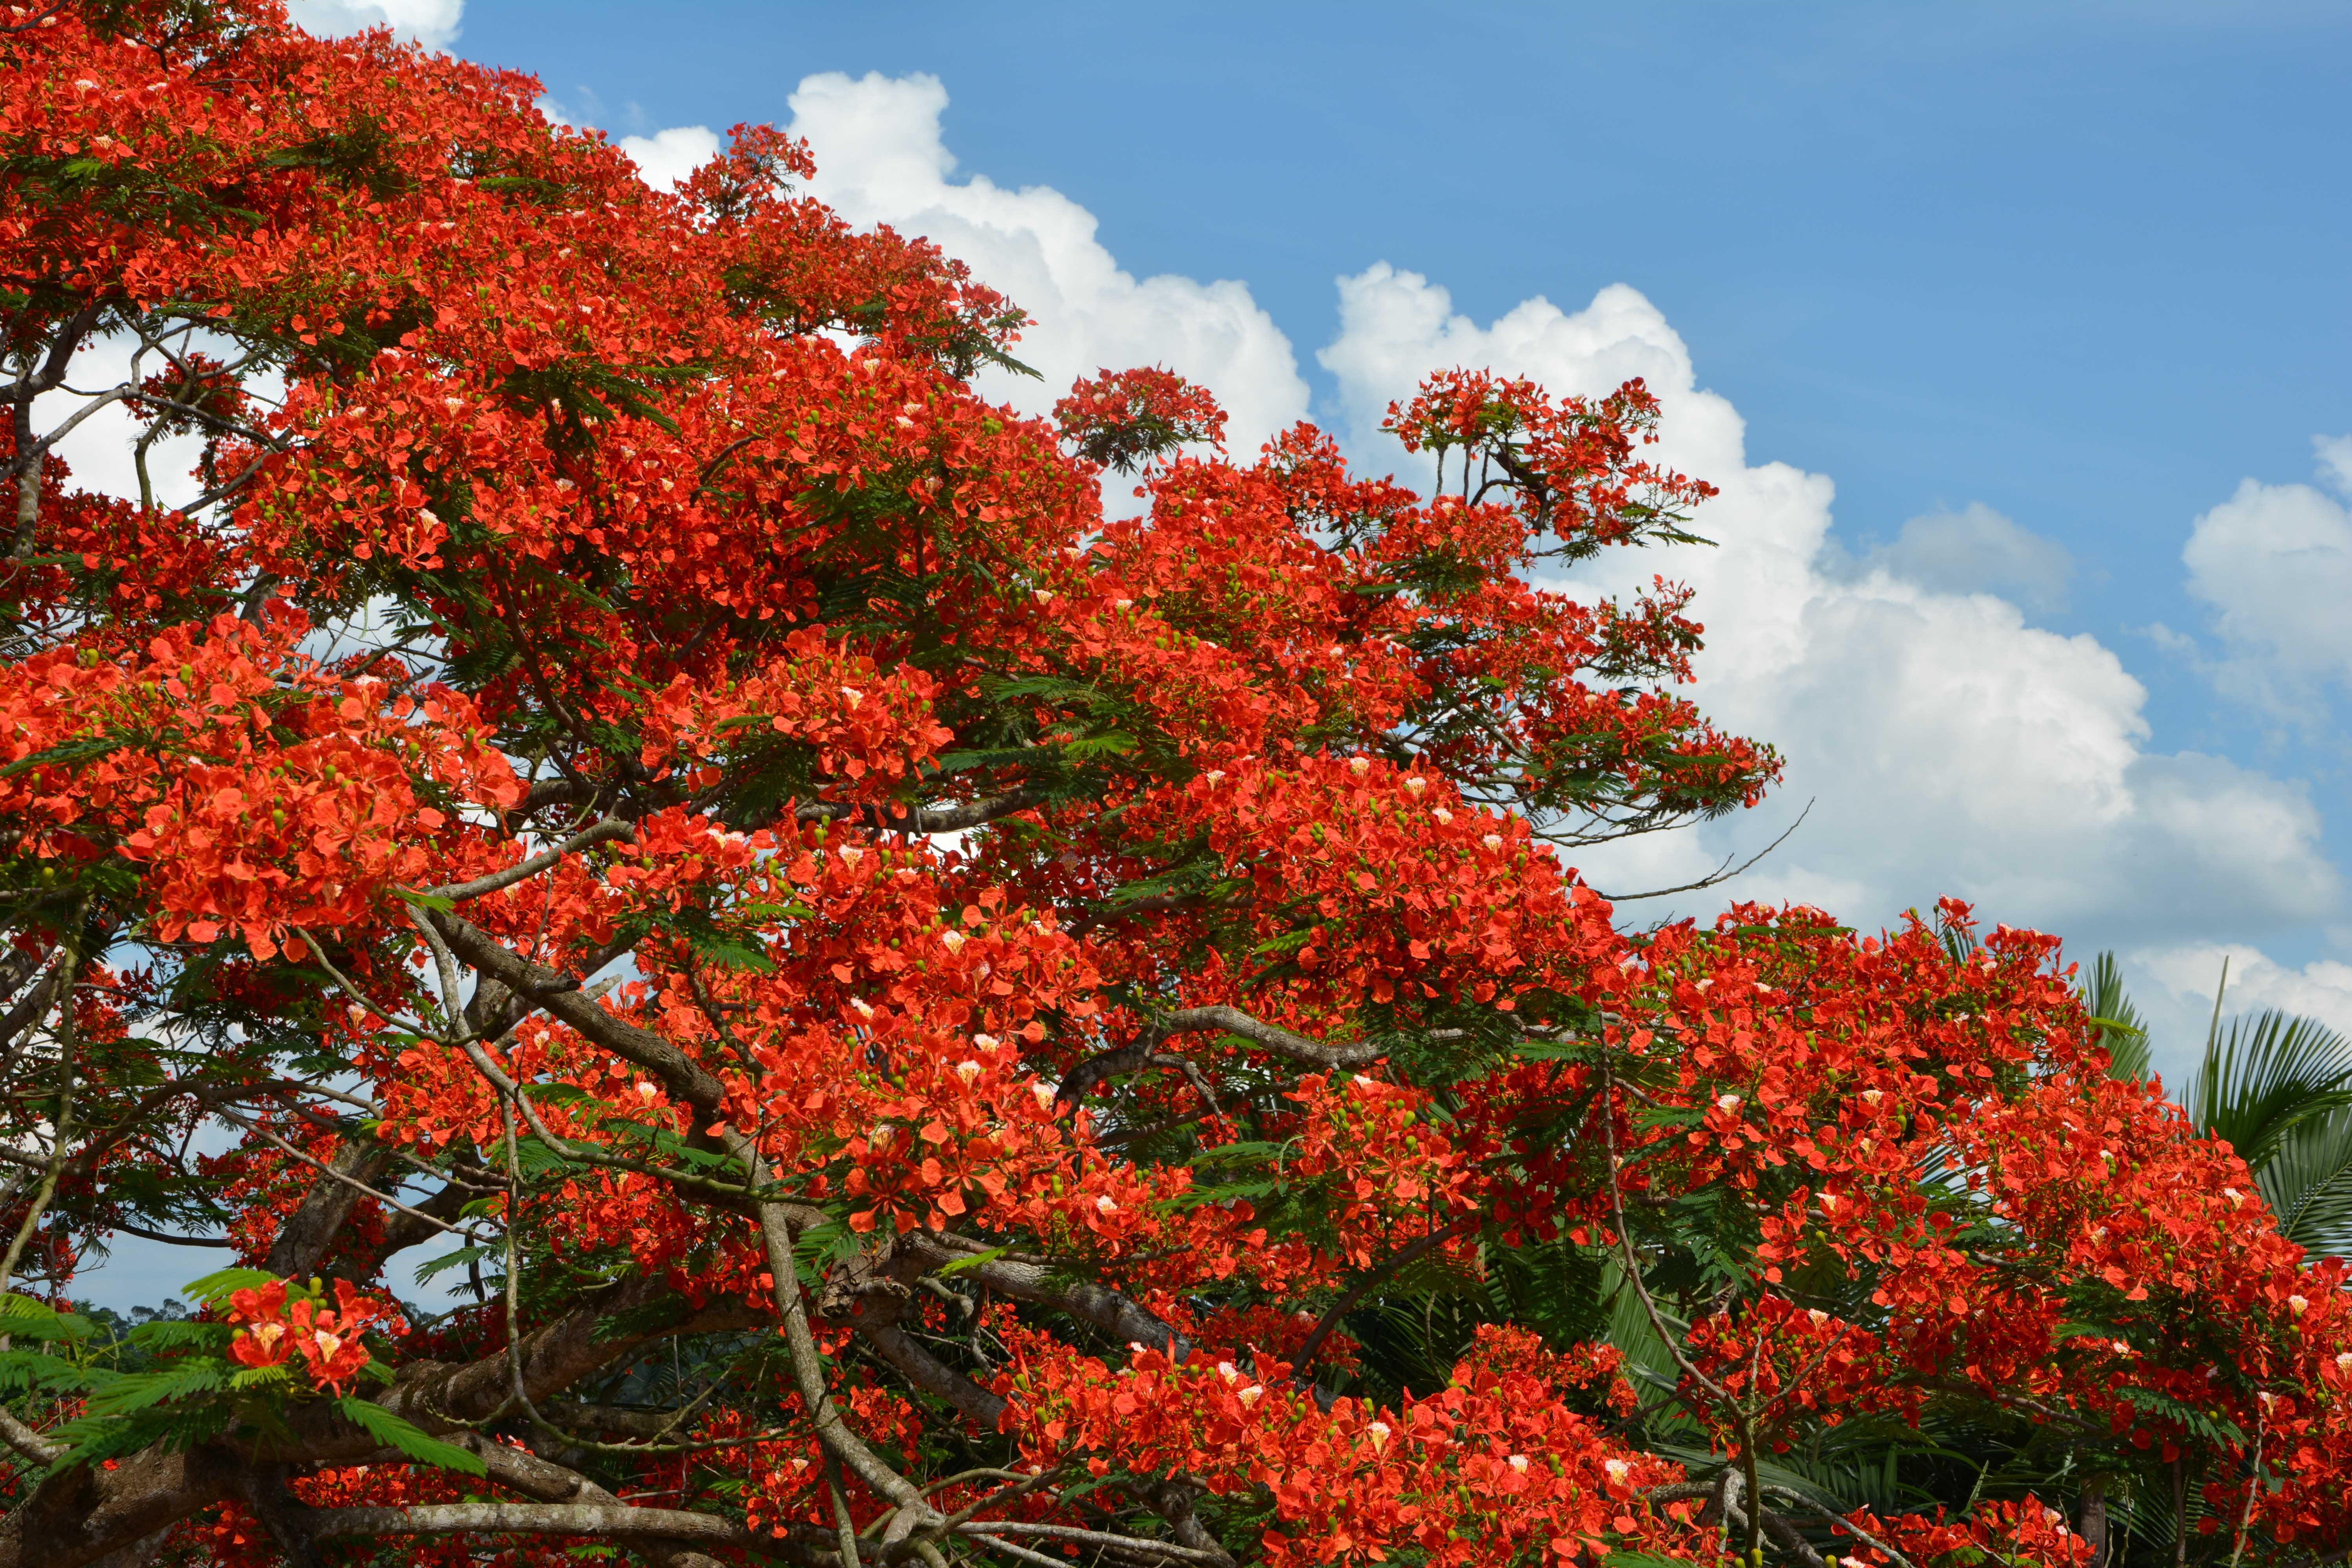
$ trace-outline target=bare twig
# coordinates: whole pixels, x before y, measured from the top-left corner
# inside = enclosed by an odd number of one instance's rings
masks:
[[[1622,903],[1704,889],[1735,879],[1744,874],[1778,848],[1802,826],[1817,800],[1810,799],[1797,819],[1768,845],[1734,868],[1728,869],[1732,857],[1727,855],[1716,872],[1691,883],[1632,894],[1612,894],[1594,889],[1596,894],[1612,903]]]
[[[1465,1215],[1410,1243],[1368,1271],[1326,1310],[1297,1353],[1294,1376],[1304,1380],[1323,1346],[1343,1318],[1380,1284],[1421,1258],[1478,1225],[1481,1216]]]

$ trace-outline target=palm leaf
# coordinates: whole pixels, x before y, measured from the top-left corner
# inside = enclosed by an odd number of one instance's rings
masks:
[[[2252,1170],[2263,1171],[2298,1126],[2352,1103],[2352,1042],[2312,1018],[2270,1010],[2232,1021],[2224,1034],[2216,1018],[2187,1107],[2192,1121],[2205,1133],[2226,1140]]]
[[[2257,1183],[2276,1218],[2282,1234],[2319,1256],[2352,1257],[2352,1107],[2338,1106],[2329,1111],[2300,1120],[2280,1142],[2273,1157],[2255,1172]]]
[[[2151,1061],[2146,1021],[2124,990],[2119,964],[2113,952],[2102,952],[2095,962],[2084,996],[2084,1005],[2099,1032],[2098,1044],[2110,1054],[2109,1078],[2125,1080],[2145,1079],[2150,1075]]]

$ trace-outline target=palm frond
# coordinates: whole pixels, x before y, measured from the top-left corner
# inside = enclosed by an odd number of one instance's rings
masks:
[[[2232,1020],[2225,1034],[2216,1020],[2187,1106],[2192,1121],[2204,1132],[2225,1139],[2252,1169],[2259,1171],[2268,1164],[2297,1126],[2352,1103],[2352,1042],[2314,1019],[2268,1008],[2256,1016]]]
[[[2145,1079],[2150,1075],[2151,1060],[2146,1021],[2126,992],[2116,953],[2103,951],[2095,961],[2084,995],[2084,1005],[2099,1032],[2099,1045],[2110,1054],[2109,1078],[2125,1080]]]
[[[2279,1142],[2273,1156],[2256,1171],[2256,1180],[2284,1236],[2319,1256],[2352,1257],[2352,1107],[2342,1106],[2299,1121]]]
[[[1643,1303],[1622,1260],[1612,1254],[1604,1264],[1601,1290],[1608,1312],[1607,1341],[1625,1355],[1627,1375],[1642,1400],[1643,1417],[1652,1427],[1696,1433],[1697,1427],[1670,1397],[1680,1375],[1673,1347],[1664,1339]]]

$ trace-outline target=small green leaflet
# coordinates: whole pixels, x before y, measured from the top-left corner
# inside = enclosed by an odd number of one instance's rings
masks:
[[[0,1294],[0,1332],[21,1336],[41,1342],[77,1341],[87,1339],[95,1331],[94,1324],[78,1314],[62,1313],[31,1298],[14,1293]]]
[[[351,1395],[339,1400],[339,1407],[349,1419],[383,1443],[420,1462],[475,1476],[485,1475],[486,1468],[481,1459],[464,1449],[433,1437],[404,1419],[380,1405]]]
[[[279,1277],[262,1270],[232,1267],[208,1275],[183,1286],[184,1294],[207,1308],[246,1288],[258,1289],[277,1281]]]
[[[30,755],[0,768],[0,779],[5,779],[35,768],[85,761],[105,755],[121,747],[124,742],[112,736],[67,742]]]
[[[1010,1248],[997,1247],[959,1258],[934,1271],[935,1277],[947,1277],[993,1260],[1004,1255]]]
[[[190,1357],[161,1372],[124,1375],[112,1381],[90,1395],[87,1408],[90,1417],[124,1415],[158,1405],[215,1391],[225,1385],[226,1363],[209,1357]]]
[[[483,1246],[469,1246],[457,1248],[427,1260],[417,1268],[415,1277],[417,1284],[422,1285],[431,1278],[446,1269],[478,1262],[486,1258],[501,1255],[499,1249]]]

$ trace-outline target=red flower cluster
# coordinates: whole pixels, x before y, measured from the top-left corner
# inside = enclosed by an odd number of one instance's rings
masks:
[[[335,1307],[327,1308],[311,1293],[281,1279],[257,1289],[241,1289],[231,1296],[227,1321],[238,1326],[228,1354],[236,1363],[255,1370],[283,1365],[297,1356],[312,1384],[339,1393],[373,1358],[361,1335],[366,1325],[382,1321],[383,1333],[404,1333],[406,1325],[394,1314],[354,1289],[347,1280],[335,1281]],[[297,1290],[289,1305],[289,1287]]]

